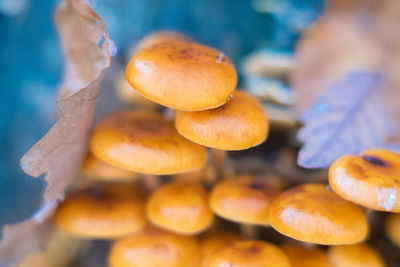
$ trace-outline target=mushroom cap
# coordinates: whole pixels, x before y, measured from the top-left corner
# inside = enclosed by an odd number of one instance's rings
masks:
[[[140,94],[135,90],[132,87],[128,82],[124,74],[122,74],[116,79],[115,84],[115,88],[116,96],[123,102],[144,108],[155,110],[159,107],[162,107],[157,104],[151,101]]]
[[[146,209],[149,220],[158,227],[182,234],[191,235],[201,232],[210,226],[214,220],[214,215],[208,204],[208,192],[200,184],[180,181],[175,181],[163,185],[154,191],[148,200]]]
[[[210,207],[217,215],[226,219],[240,223],[260,225],[269,226],[269,211],[273,198],[278,195],[278,191],[269,184],[267,180],[260,177],[249,175],[241,175],[223,180],[213,187],[210,196]]]
[[[395,244],[400,247],[400,214],[395,214],[393,213],[388,215],[385,226],[386,236]]]
[[[294,239],[306,242],[329,245],[349,244],[359,242],[363,240],[367,237],[369,229],[366,217],[358,206],[341,198],[335,193],[327,189],[326,185],[318,184],[304,184],[293,188],[282,193],[272,202],[270,209],[269,217],[271,225],[279,232]]]
[[[126,69],[126,76],[129,83],[142,95],[155,102],[173,109],[189,111],[198,111],[217,107],[224,104],[235,89],[237,82],[237,73],[232,63],[224,54],[219,51],[203,45],[178,42],[170,42],[153,45],[145,48],[135,55],[129,62]]]
[[[323,249],[317,248],[308,248],[300,245],[290,244],[289,243],[281,245],[281,248],[286,254],[290,260],[292,267],[334,267],[330,263],[328,259],[327,255]]]
[[[94,179],[114,181],[119,180],[134,180],[139,178],[139,174],[113,166],[104,162],[97,158],[91,153],[89,153],[86,158],[83,164],[82,169],[83,173],[89,177]]]
[[[395,153],[384,149],[372,149],[364,151],[360,156],[347,155],[340,158],[331,165],[329,171],[329,181],[330,185],[335,192],[343,198],[355,203],[375,210],[396,212],[400,212],[400,198],[398,195],[400,192],[400,154]]]
[[[250,148],[264,142],[268,134],[269,126],[268,120],[265,114],[262,106],[259,101],[247,93],[242,91],[235,91],[232,98],[225,104],[218,108],[196,112],[177,111],[175,118],[175,125],[179,133],[188,139],[196,143],[209,147],[225,150],[241,150]]]
[[[329,248],[327,253],[329,260],[334,267],[382,267],[386,265],[377,251],[369,245],[365,243],[361,243],[359,244],[350,245],[332,246]]]
[[[139,231],[146,225],[145,206],[145,199],[135,188],[124,184],[100,184],[94,187],[75,192],[68,196],[59,206],[55,214],[55,221],[57,226],[64,231],[70,234],[78,237],[108,239],[115,238]]]
[[[205,148],[189,141],[178,134],[172,122],[167,120],[159,114],[148,111],[131,111],[127,110],[114,113],[106,117],[95,129],[91,141],[91,150],[94,155],[100,159],[114,166],[141,173],[161,175],[172,174],[191,171],[199,169],[205,165],[207,156]]]
[[[209,267],[234,266],[242,266],[273,267],[287,267],[291,266],[289,259],[283,251],[276,246],[270,243],[261,241],[235,241],[230,243],[212,255],[209,262]]]
[[[193,42],[189,37],[181,33],[172,31],[158,31],[147,35],[137,43],[134,47],[129,53],[130,57],[134,56],[137,53],[147,47],[154,45],[163,43],[180,42],[190,43]]]
[[[142,231],[133,235],[125,237],[115,241],[112,245],[108,260],[110,267],[190,267],[196,267],[199,261],[200,251],[198,241],[195,237],[189,236],[184,236],[163,230],[151,227],[149,227]]]
[[[220,232],[210,233],[205,235],[200,239],[201,255],[201,263],[198,267],[208,267],[209,261],[212,255],[220,249],[224,247],[230,243],[234,241],[241,240],[241,238],[239,234],[231,231],[224,231]]]

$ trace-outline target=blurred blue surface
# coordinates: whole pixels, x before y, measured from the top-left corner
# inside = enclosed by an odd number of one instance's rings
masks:
[[[57,86],[60,82],[63,68],[62,57],[53,20],[53,13],[58,0],[0,0],[0,32],[1,36],[0,49],[0,108],[0,224],[13,223],[27,218],[42,204],[41,193],[46,186],[42,179],[33,179],[24,174],[19,168],[19,159],[35,142],[41,138],[58,118],[58,114],[55,105]],[[235,1],[223,0],[92,0],[90,2],[107,23],[110,35],[119,48],[118,56],[122,56],[138,40],[151,31],[162,29],[178,30],[188,34],[198,41],[221,49],[237,63],[242,56],[258,48],[273,48],[292,51],[301,31],[307,27],[318,15],[322,7],[322,0],[239,0]]]

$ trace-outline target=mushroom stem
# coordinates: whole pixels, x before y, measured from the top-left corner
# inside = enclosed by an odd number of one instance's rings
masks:
[[[164,117],[169,120],[173,120],[175,116],[175,110],[168,108],[167,107],[164,111]]]
[[[160,181],[158,176],[149,174],[144,174],[142,179],[145,186],[150,192],[155,190],[160,184]]]
[[[213,155],[212,155],[214,167],[216,171],[216,176],[218,180],[220,180],[224,178],[225,174],[225,170],[226,160],[227,154],[225,150],[213,149],[212,152]]]
[[[259,235],[258,227],[256,225],[246,224],[241,224],[240,227],[240,231],[242,236],[247,239],[257,239]]]

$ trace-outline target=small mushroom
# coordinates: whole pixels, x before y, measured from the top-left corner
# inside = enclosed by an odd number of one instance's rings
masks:
[[[206,149],[203,147],[189,141],[178,134],[172,122],[168,121],[160,115],[156,113],[148,111],[132,111],[127,110],[114,113],[106,117],[95,129],[92,137],[90,146],[93,154],[100,159],[114,166],[136,172],[148,174],[163,175],[192,171],[202,168],[206,162]]]
[[[198,267],[207,267],[209,263],[209,261],[212,255],[225,246],[234,241],[241,240],[241,239],[240,235],[234,232],[230,231],[219,231],[221,232],[216,232],[207,234],[203,236],[200,240],[201,254],[201,263]]]
[[[398,214],[392,213],[388,215],[385,226],[386,236],[395,244],[399,247],[400,247],[400,214]]]
[[[306,247],[301,245],[297,245],[289,243],[281,245],[281,248],[286,254],[289,258],[292,265],[292,267],[334,267],[330,263],[327,256],[326,252],[324,250],[317,247]]]
[[[209,47],[198,44],[193,44],[182,42],[167,42],[146,47],[135,55],[129,62],[126,69],[126,78],[133,88],[147,98],[159,104],[173,109],[189,111],[196,111],[215,108],[224,104],[235,89],[237,82],[237,74],[235,69],[229,58],[219,51]]]
[[[261,267],[290,267],[291,265],[289,259],[283,251],[276,246],[270,243],[262,241],[235,241],[222,248],[212,255],[209,262],[208,267],[236,266],[245,267],[250,267],[254,266]]]
[[[147,35],[136,44],[132,50],[128,53],[130,57],[134,56],[137,53],[147,47],[154,45],[163,43],[180,42],[190,43],[193,42],[189,37],[181,33],[172,31],[158,31]]]
[[[398,194],[400,193],[400,154],[395,153],[384,149],[371,149],[365,151],[359,156],[348,155],[340,158],[331,165],[329,171],[329,183],[333,190],[344,199],[348,200],[371,209],[383,211],[400,212],[400,199]]]
[[[109,266],[112,267],[197,267],[200,259],[200,250],[198,241],[195,237],[178,235],[174,233],[152,227],[149,227],[141,232],[116,240],[112,245],[108,259]]]
[[[199,184],[190,182],[174,181],[163,185],[154,191],[148,201],[146,210],[149,220],[155,225],[161,228],[169,230],[178,233],[188,235],[193,235],[206,229],[214,222],[214,215],[208,204],[208,192]]]
[[[350,244],[359,242],[363,240],[367,237],[369,229],[366,217],[358,206],[341,198],[335,193],[328,189],[325,185],[319,184],[304,184],[293,188],[282,193],[272,202],[269,214],[269,219],[272,226],[279,232],[294,239],[306,242],[329,245]]]
[[[125,184],[98,184],[96,186],[72,193],[60,204],[55,214],[55,222],[58,227],[64,231],[74,236],[87,238],[112,239],[139,231],[146,225],[145,206],[145,199],[136,188]]]
[[[264,142],[267,137],[269,127],[268,120],[265,114],[261,103],[256,99],[244,91],[235,91],[231,99],[224,105],[218,108],[203,111],[193,112],[177,111],[175,118],[175,125],[179,133],[189,140],[207,147],[223,150],[242,150],[250,148]]]
[[[104,162],[97,158],[91,153],[89,153],[86,158],[83,164],[82,168],[82,172],[88,177],[92,179],[111,181],[129,180],[130,181],[138,179],[139,175],[136,173],[119,168],[113,166]]]
[[[378,252],[374,248],[369,245],[365,243],[360,243],[360,244],[333,246],[329,248],[327,253],[329,260],[334,267],[384,267],[385,264]]]
[[[241,175],[225,179],[214,186],[210,195],[210,207],[217,215],[229,220],[245,224],[269,226],[269,211],[273,198],[278,195],[277,189],[270,185],[267,180],[260,177],[249,175]]]

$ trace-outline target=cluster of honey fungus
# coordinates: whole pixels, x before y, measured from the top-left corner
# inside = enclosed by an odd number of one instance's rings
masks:
[[[84,178],[93,181],[70,193],[57,209],[54,219],[58,229],[79,238],[113,240],[107,260],[109,267],[204,267],[331,266],[335,267],[358,266],[385,266],[384,260],[374,248],[365,242],[371,232],[367,218],[371,210],[391,212],[386,225],[387,237],[400,247],[400,203],[400,155],[383,149],[368,150],[357,156],[351,155],[340,158],[329,168],[329,184],[308,183],[286,188],[261,175],[229,172],[226,167],[226,151],[244,150],[258,145],[266,140],[270,124],[259,101],[244,91],[236,90],[238,77],[234,66],[226,55],[215,49],[196,43],[184,35],[172,32],[160,32],[148,36],[135,47],[123,78],[119,80],[118,93],[123,100],[136,103],[134,108],[118,111],[107,116],[94,128],[90,143],[90,152],[83,166]],[[271,227],[288,238],[283,243],[269,242],[257,232],[264,227]],[[226,227],[229,221],[237,227]]]

